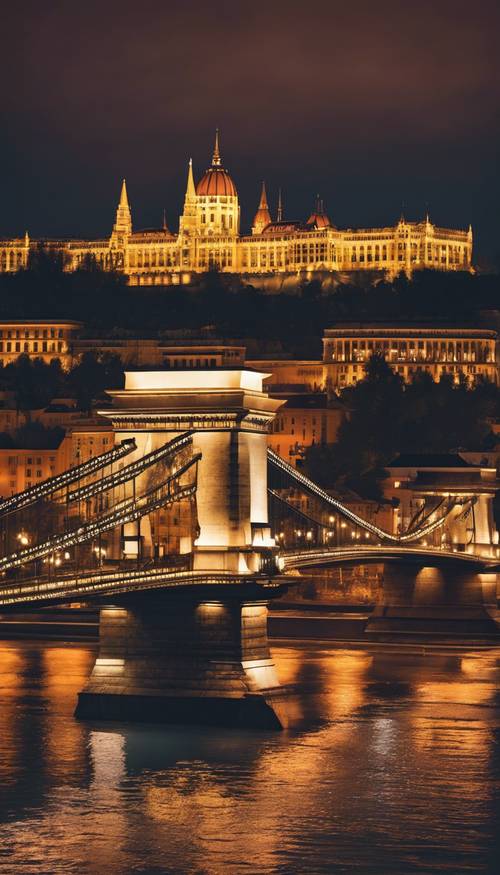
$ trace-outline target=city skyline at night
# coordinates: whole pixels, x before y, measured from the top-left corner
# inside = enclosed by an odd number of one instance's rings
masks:
[[[353,873],[357,875],[499,873],[500,581],[500,3],[496,0],[377,1],[217,0],[27,1],[2,8],[0,131],[0,831],[0,869],[8,875],[156,875]]]
[[[27,231],[23,237],[0,241],[0,273],[16,271],[28,265],[30,255],[42,244],[63,257],[65,270],[73,270],[92,261],[103,269],[123,273],[131,285],[176,285],[189,283],[198,275],[213,270],[274,281],[278,276],[310,278],[314,273],[338,281],[364,271],[373,274],[372,279],[393,279],[401,273],[410,278],[416,270],[429,269],[442,271],[474,272],[472,226],[467,229],[444,228],[433,223],[428,212],[421,221],[411,222],[402,213],[396,224],[375,228],[340,229],[329,215],[319,194],[308,217],[295,222],[285,215],[280,191],[274,217],[269,207],[265,182],[262,182],[259,204],[253,218],[250,235],[241,229],[241,209],[237,187],[222,158],[219,133],[216,129],[211,165],[196,179],[191,158],[188,164],[183,208],[177,224],[168,227],[165,214],[161,227],[138,229],[134,224],[125,178],[122,183],[115,221],[111,233],[100,239],[32,240]]]
[[[99,237],[108,231],[109,205],[115,202],[117,180],[127,177],[137,227],[158,226],[165,208],[169,224],[177,216],[185,185],[178,172],[190,152],[199,171],[206,165],[206,143],[219,125],[244,209],[241,225],[250,226],[261,179],[267,179],[273,200],[282,188],[287,216],[295,220],[309,213],[315,193],[319,190],[331,215],[342,227],[379,227],[397,221],[402,210],[412,219],[424,218],[427,210],[440,226],[454,228],[473,226],[478,262],[492,265],[499,252],[497,148],[499,139],[496,34],[500,22],[497,6],[487,0],[473,17],[467,3],[422,3],[415,10],[387,0],[374,7],[363,2],[352,12],[336,4],[318,3],[314,15],[297,3],[275,3],[264,10],[259,4],[220,4],[217,15],[196,1],[187,5],[149,3],[146,12],[137,17],[135,5],[109,3],[103,9],[91,2],[84,11],[57,2],[46,10],[29,1],[23,12],[10,8],[4,12],[5,32],[12,36],[4,47],[3,63],[15,60],[0,112],[6,134],[0,146],[1,178],[0,234],[18,237],[27,227],[33,237]]]

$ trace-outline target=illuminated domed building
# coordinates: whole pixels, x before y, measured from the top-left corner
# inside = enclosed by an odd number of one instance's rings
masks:
[[[403,271],[409,276],[417,269],[430,268],[448,271],[472,271],[472,230],[450,230],[435,226],[427,216],[422,222],[409,222],[402,216],[395,226],[363,229],[339,229],[330,219],[319,196],[307,221],[291,221],[284,219],[280,193],[276,221],[272,220],[264,182],[249,236],[240,234],[240,210],[236,185],[222,164],[217,131],[211,164],[196,185],[191,160],[189,164],[185,200],[177,234],[170,232],[165,220],[161,228],[134,230],[125,179],[123,183],[114,226],[110,237],[88,241],[74,239],[44,241],[49,248],[64,253],[69,271],[76,268],[90,256],[104,268],[124,272],[132,285],[165,285],[191,282],[197,275],[213,268],[247,277],[254,282],[273,275],[285,275],[308,278],[314,275],[344,274],[361,271],[371,271],[390,278]],[[23,238],[0,240],[0,272],[15,271],[27,264],[29,252],[39,244],[26,234]]]

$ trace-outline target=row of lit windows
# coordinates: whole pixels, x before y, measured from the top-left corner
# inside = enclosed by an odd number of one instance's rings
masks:
[[[230,249],[213,252],[212,250],[201,249],[199,255],[199,266],[201,269],[209,267],[216,267],[222,269],[226,267],[231,267],[233,263],[232,252]]]
[[[129,250],[129,267],[154,267],[158,266],[165,267],[173,267],[178,266],[178,254],[174,248],[162,249]]]
[[[0,271],[16,270],[23,266],[25,258],[25,250],[21,251],[9,250],[8,252],[4,250],[0,254]]]
[[[15,338],[17,339],[22,338],[29,339],[30,337],[39,338],[41,337],[46,338],[54,338],[58,337],[61,338],[64,336],[63,329],[57,329],[53,328],[49,329],[40,329],[37,328],[33,329],[6,329],[4,330],[0,329],[0,338],[4,337],[9,338]]]
[[[166,359],[165,363],[166,367],[185,369],[187,368],[212,367],[217,366],[218,362],[216,358],[207,358],[203,359],[197,358],[196,359],[192,358],[189,359],[185,358],[174,358],[172,359]]]
[[[198,202],[202,205],[209,203],[227,203],[233,205],[237,202],[237,198],[233,196],[225,196],[221,195],[215,196],[202,196],[197,197]]]
[[[23,463],[27,466],[38,465],[42,465],[42,457],[24,457],[26,458],[15,456],[8,456],[8,463],[10,467],[15,467],[19,464]],[[49,462],[54,464],[55,460],[55,456],[49,456]]]
[[[325,347],[325,355],[327,360],[336,361],[367,361],[373,353],[383,354],[389,361],[444,361],[473,362],[495,362],[494,341],[464,340],[443,341],[433,340],[393,340],[377,341],[339,340],[331,343],[327,343]]]
[[[22,343],[18,341],[14,342],[9,341],[5,342],[5,351],[4,348],[4,342],[0,340],[0,353],[4,352],[9,353],[13,352],[29,354],[53,352],[62,353],[66,351],[62,342],[50,342],[45,341],[39,342],[35,341],[31,343],[26,342]]]
[[[223,228],[233,229],[233,217],[231,213],[227,216],[223,213],[221,213],[220,218],[220,223]],[[201,220],[202,224],[207,224],[207,219],[209,224],[213,224],[216,222],[216,218],[215,213],[210,213],[207,215],[204,211],[201,215]]]
[[[122,268],[124,264],[124,260],[123,253],[119,251],[113,253],[111,250],[99,251],[94,251],[90,249],[88,251],[73,253],[73,259],[77,266],[82,263],[89,255],[93,256],[99,265],[104,269]]]

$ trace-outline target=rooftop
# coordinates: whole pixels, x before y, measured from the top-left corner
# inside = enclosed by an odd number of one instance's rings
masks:
[[[405,454],[403,453],[394,458],[386,468],[472,468],[478,467],[466,461],[461,455],[452,453],[432,454],[421,453]]]

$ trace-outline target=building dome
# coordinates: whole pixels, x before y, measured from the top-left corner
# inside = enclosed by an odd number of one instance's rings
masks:
[[[236,197],[237,194],[235,186],[227,171],[220,167],[211,167],[205,173],[196,186],[196,194],[204,196],[219,196],[219,195]]]
[[[237,192],[234,183],[229,174],[221,165],[221,160],[219,150],[218,132],[217,130],[211,168],[210,167],[205,173],[196,186],[196,194],[199,196],[226,196],[237,197]]]

